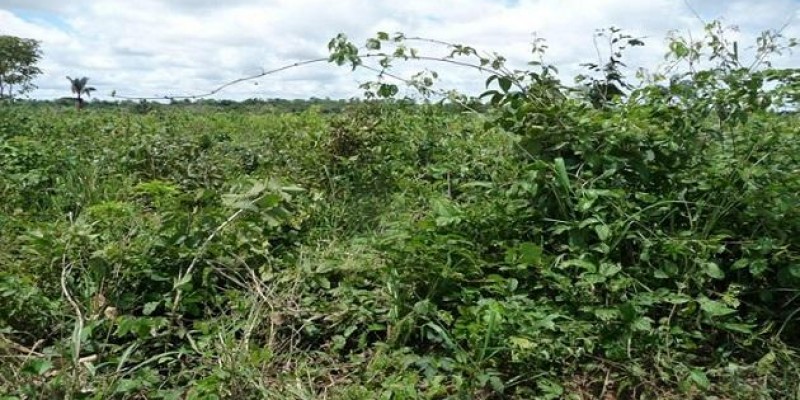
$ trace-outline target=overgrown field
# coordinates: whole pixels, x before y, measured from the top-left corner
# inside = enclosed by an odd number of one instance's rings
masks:
[[[571,95],[542,72],[493,78],[497,88],[486,114],[464,114],[431,106],[369,101],[332,116],[311,110],[296,114],[165,106],[144,110],[9,105],[0,108],[0,399],[66,398],[89,399],[458,399],[655,398],[788,399],[800,394],[800,118],[772,106],[797,94],[796,71],[755,72],[729,66],[634,90],[623,100]]]

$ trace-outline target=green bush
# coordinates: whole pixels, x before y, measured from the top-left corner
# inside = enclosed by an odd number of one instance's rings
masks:
[[[563,85],[550,66],[537,59],[527,71],[510,71],[502,58],[484,59],[471,47],[451,45],[443,62],[459,56],[490,72],[481,113],[453,113],[453,106],[377,100],[347,107],[340,114],[324,115],[314,108],[293,115],[187,105],[98,108],[76,113],[69,108],[16,104],[0,109],[0,307],[0,376],[3,398],[342,398],[513,398],[792,398],[798,396],[798,301],[800,290],[800,189],[798,133],[796,70],[745,67],[715,22],[701,43],[672,36],[668,61],[676,64],[674,76],[651,76],[634,85],[624,74],[623,50],[644,43],[615,29],[602,32],[614,51],[606,66],[591,65],[576,87]],[[366,46],[384,66],[419,55],[407,46],[416,39],[380,34]],[[331,42],[332,61],[357,67],[367,58],[341,35]],[[779,48],[780,36],[765,32],[758,48],[760,60]],[[363,86],[374,96],[394,96],[398,88],[383,81]],[[409,82],[425,94],[433,93],[431,73]],[[677,64],[713,61],[705,70],[677,68]]]

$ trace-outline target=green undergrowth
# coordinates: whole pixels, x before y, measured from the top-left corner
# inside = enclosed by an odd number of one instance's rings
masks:
[[[485,114],[457,113],[432,105],[368,101],[331,116],[314,109],[295,114],[160,107],[147,111],[12,105],[0,109],[0,398],[146,399],[628,399],[783,399],[800,397],[800,162],[800,120],[787,109],[796,93],[796,72],[789,70],[750,71],[725,65],[661,84],[643,84],[620,98],[590,90],[586,96],[566,90],[545,68],[524,74],[498,75],[489,81],[490,108]],[[592,84],[595,89],[615,80],[607,77]],[[675,57],[688,56],[675,46]]]

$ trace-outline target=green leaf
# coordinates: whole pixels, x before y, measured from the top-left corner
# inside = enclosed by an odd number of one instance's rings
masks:
[[[173,290],[174,290],[181,288],[191,282],[192,276],[191,274],[185,274],[176,279],[173,285]]]
[[[704,262],[703,265],[703,269],[706,274],[712,278],[719,280],[724,279],[725,275],[724,271],[714,262]]]
[[[557,178],[562,187],[568,192],[571,192],[571,187],[569,178],[566,169],[564,159],[559,157],[554,160],[554,166],[556,173]]]
[[[149,302],[145,304],[143,308],[142,313],[149,316],[157,308],[160,303],[160,301],[155,301],[153,302]]]
[[[399,90],[397,85],[391,84],[380,84],[380,85],[377,92],[378,96],[385,98],[388,98],[393,96],[397,94]]]
[[[740,259],[734,262],[730,269],[734,271],[742,269],[748,267],[751,261],[751,260],[744,258],[745,259]]]
[[[564,388],[559,384],[551,380],[547,379],[543,379],[537,382],[538,388],[542,391],[545,399],[553,399],[560,398],[564,392]]]
[[[487,90],[493,81],[498,79],[498,76],[496,75],[492,75],[486,80],[485,84],[485,88],[486,86]],[[484,97],[485,93],[480,96],[480,97]],[[498,93],[495,91],[490,91],[493,93]],[[483,60],[482,63],[483,65]],[[487,63],[488,65],[488,60]]]
[[[285,186],[281,186],[281,189],[283,192],[295,194],[298,193],[303,193],[307,191],[303,188],[299,186],[295,185],[287,185]]]
[[[529,242],[525,242],[519,244],[516,249],[517,253],[520,255],[520,262],[524,264],[533,265],[541,265],[543,251],[541,247],[536,244]]]
[[[597,266],[593,263],[589,261],[581,259],[571,259],[573,260],[568,260],[561,263],[561,266],[565,268],[571,266],[575,266],[588,272],[593,273],[597,272]]]
[[[647,332],[652,330],[652,319],[645,317],[640,317],[633,320],[630,326],[633,331]]]
[[[117,362],[117,366],[116,371],[118,373],[123,369],[126,363],[135,349],[138,347],[136,343],[134,343],[129,346],[128,347]]]
[[[705,390],[710,387],[710,382],[706,374],[702,370],[698,369],[692,369],[689,375],[690,379],[701,389]]]
[[[245,200],[243,201],[239,201],[229,204],[229,207],[238,210],[244,210],[256,212],[258,211],[258,207],[251,201],[247,201]]]
[[[683,294],[675,293],[671,293],[664,297],[664,301],[668,302],[668,303],[677,305],[684,304],[685,304],[691,301],[691,297],[688,296]]]
[[[761,259],[753,261],[749,264],[749,270],[753,276],[758,277],[765,273],[768,269],[768,265],[766,260]]]
[[[725,323],[720,325],[722,328],[732,332],[747,334],[752,334],[755,327],[754,325],[745,324],[729,323]]]
[[[429,322],[424,325],[424,327],[428,328],[434,332],[428,331],[427,336],[431,339],[442,342],[448,349],[452,349],[456,348],[456,344],[452,340],[448,332],[437,324],[432,322]]]
[[[756,370],[759,375],[764,376],[769,374],[773,372],[777,358],[774,352],[770,351],[759,359],[759,360],[756,364]]]
[[[281,225],[281,220],[274,215],[274,213],[264,213],[263,218],[267,223],[268,226],[272,228],[277,227]]]
[[[599,274],[593,273],[586,273],[580,275],[580,279],[577,283],[577,285],[582,287],[595,285],[607,282],[607,278]]]
[[[501,89],[503,92],[508,93],[511,87],[512,83],[511,79],[507,77],[504,76],[500,76],[498,80],[499,85]]]
[[[27,362],[22,370],[27,373],[32,375],[41,376],[53,368],[53,364],[50,360],[42,358],[36,358]]]
[[[127,393],[136,390],[140,389],[145,383],[144,381],[137,379],[122,379],[117,381],[114,389],[114,393],[118,394]]]
[[[594,229],[600,240],[604,242],[607,240],[610,235],[610,230],[607,225],[601,224],[600,225],[596,225],[595,224]]]
[[[501,393],[505,390],[505,386],[502,381],[498,376],[491,376],[488,381],[490,385],[495,392]]]
[[[380,40],[372,38],[371,38],[367,40],[366,44],[366,48],[369,50],[380,50],[381,46],[381,44]]]
[[[599,271],[600,274],[606,277],[610,277],[615,275],[623,269],[620,265],[603,262],[600,266]]]
[[[554,331],[556,328],[555,320],[563,317],[562,315],[554,314],[550,314],[544,317],[543,317],[536,321],[534,325],[538,328],[545,329],[545,330]]]
[[[620,317],[620,311],[616,309],[606,308],[598,308],[593,310],[595,317],[602,321],[609,321],[617,319]]]
[[[331,284],[330,280],[323,276],[318,276],[317,278],[317,282],[321,288],[328,290],[331,288]]]
[[[250,198],[254,198],[258,196],[263,193],[266,188],[267,187],[265,183],[260,181],[256,181],[253,185],[246,193],[242,194],[243,197]]]
[[[703,297],[698,300],[700,307],[708,316],[713,317],[723,316],[735,313],[737,311],[720,302]]]
[[[521,337],[511,337],[509,340],[514,347],[525,350],[529,350],[534,348],[535,346],[533,342],[525,338]]]
[[[666,272],[661,269],[655,269],[653,272],[653,276],[658,279],[667,279],[671,277],[666,273]]]

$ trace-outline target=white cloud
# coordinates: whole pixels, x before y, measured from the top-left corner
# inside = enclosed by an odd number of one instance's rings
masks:
[[[512,1],[490,0],[413,0],[397,1],[375,0],[262,0],[258,1],[178,0],[97,1],[83,0],[0,0],[0,33],[41,39],[44,55],[42,66],[46,73],[36,81],[40,88],[31,95],[48,99],[68,95],[65,76],[89,76],[100,98],[107,98],[113,89],[122,94],[157,96],[201,93],[233,79],[306,59],[327,56],[327,41],[341,31],[360,42],[378,31],[395,31],[467,44],[506,55],[512,64],[523,66],[528,59],[532,34],[546,38],[549,46],[547,58],[569,76],[579,71],[578,63],[596,60],[591,34],[597,29],[615,25],[634,35],[646,36],[647,46],[630,51],[630,64],[653,66],[662,59],[667,31],[674,29],[699,35],[702,27],[694,12],[709,20],[719,17],[740,27],[742,39],[750,40],[763,29],[778,28],[788,21],[787,35],[800,35],[800,3],[796,0],[731,1],[689,0],[689,4],[678,0],[528,0]],[[358,82],[369,78],[367,73],[352,73],[347,69],[321,63],[265,77],[256,84],[246,83],[228,88],[216,97],[228,98],[273,97],[347,97],[359,94]],[[445,86],[478,91],[485,77],[467,70],[438,67]],[[785,65],[800,65],[797,54],[782,60]],[[418,64],[398,69],[405,74],[424,65]]]

